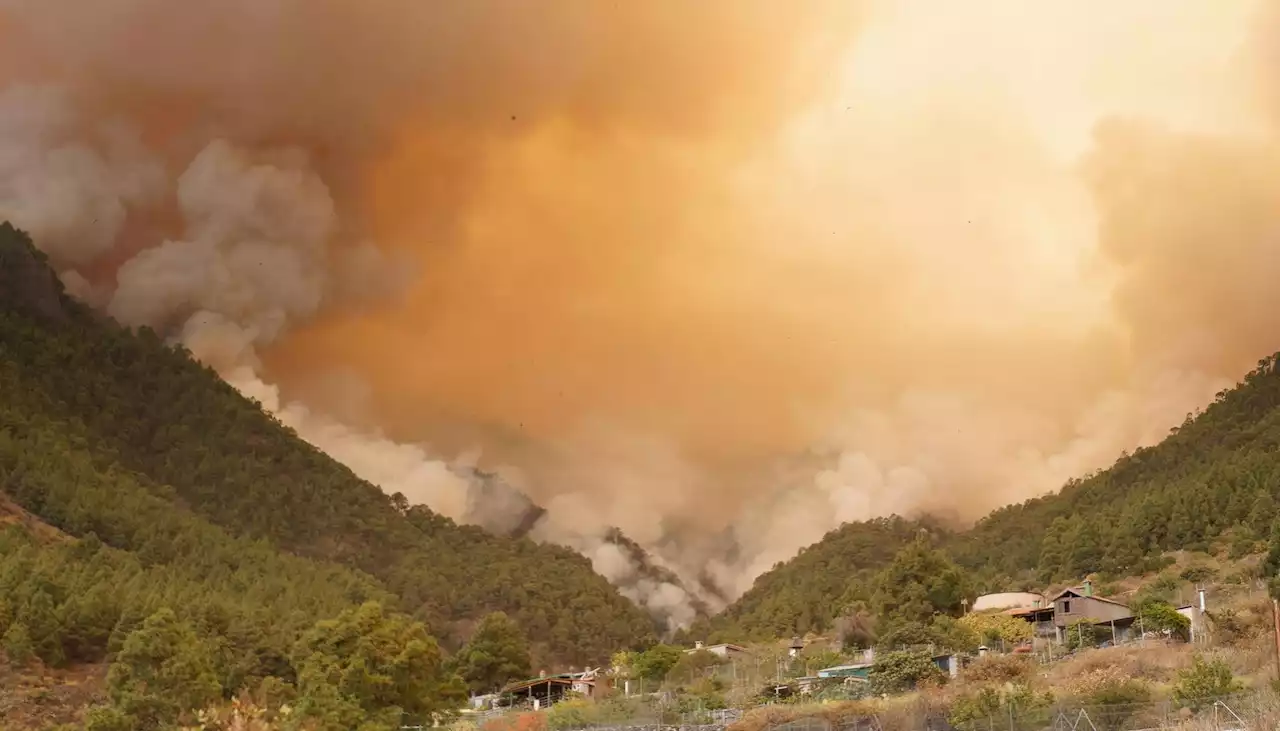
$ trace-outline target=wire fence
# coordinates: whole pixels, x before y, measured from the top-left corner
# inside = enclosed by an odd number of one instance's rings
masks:
[[[1276,729],[1280,708],[1273,699],[1265,699],[1261,694],[1244,694],[1177,702],[1167,699],[1145,702],[1131,702],[1090,704],[1066,703],[1021,709],[1011,706],[981,717],[947,725],[958,731],[1146,731],[1156,729],[1191,728],[1214,729],[1218,731],[1235,731],[1243,729]]]
[[[1156,731],[1160,729],[1179,729],[1185,731],[1272,731],[1280,727],[1280,704],[1272,702],[1259,704],[1256,696],[1233,696],[1199,701],[1193,709],[1166,701],[1086,705],[1064,704],[1021,711],[1011,709],[952,725],[944,713],[876,715],[834,720],[818,716],[802,718],[764,728],[760,731]]]
[[[1013,706],[953,724],[947,708],[896,709],[874,714],[835,717],[817,714],[766,724],[748,723],[741,727],[750,731],[1152,731],[1170,729],[1185,731],[1272,731],[1280,728],[1280,695],[1258,692],[1178,703],[1169,700],[1096,704],[1062,703],[1020,709]],[[626,718],[595,719],[575,724],[570,718],[548,725],[544,731],[722,731],[742,721],[751,708],[675,710]],[[520,724],[513,724],[512,731],[520,731]]]

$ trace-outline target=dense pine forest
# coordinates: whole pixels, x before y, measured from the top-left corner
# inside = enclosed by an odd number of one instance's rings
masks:
[[[52,667],[112,660],[112,705],[100,711],[97,728],[162,728],[178,709],[264,686],[299,695],[298,708],[337,729],[374,712],[427,712],[463,687],[446,655],[464,646],[481,618],[503,611],[521,629],[536,662],[568,665],[604,662],[619,648],[643,647],[654,642],[655,623],[592,570],[588,560],[566,548],[493,536],[386,495],[293,434],[181,350],[166,345],[150,330],[133,334],[69,299],[27,236],[0,224],[0,613],[0,636],[9,659],[32,658]],[[150,693],[158,663],[188,695],[177,698]]]

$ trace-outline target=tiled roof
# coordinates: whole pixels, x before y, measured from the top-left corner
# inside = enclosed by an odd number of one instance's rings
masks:
[[[1083,587],[1071,587],[1060,592],[1049,601],[1054,601],[1068,594],[1071,594],[1080,598],[1087,598],[1113,604],[1127,609],[1129,605],[1117,600],[1096,595],[1090,595],[1086,594]]]

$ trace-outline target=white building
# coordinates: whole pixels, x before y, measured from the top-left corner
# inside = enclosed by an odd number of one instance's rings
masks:
[[[1004,592],[984,595],[977,598],[974,602],[971,610],[976,612],[981,611],[1013,609],[1027,609],[1038,608],[1046,606],[1045,597],[1041,594],[1029,592]]]

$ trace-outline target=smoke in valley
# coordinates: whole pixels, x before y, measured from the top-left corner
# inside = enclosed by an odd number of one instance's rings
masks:
[[[370,481],[457,520],[576,547],[629,596],[678,625],[741,594],[757,575],[847,520],[926,511],[968,521],[1003,503],[1039,495],[1160,437],[1280,344],[1280,13],[1265,0],[1087,0],[1051,8],[1007,0],[952,5],[893,0],[524,3],[489,0],[244,0],[188,5],[155,0],[0,0],[0,216],[31,232],[73,294],[131,326],[149,326],[186,347],[307,439]]]

